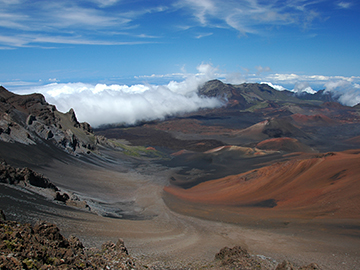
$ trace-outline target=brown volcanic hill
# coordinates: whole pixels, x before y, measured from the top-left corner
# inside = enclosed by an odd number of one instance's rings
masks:
[[[76,118],[74,111],[72,109],[65,114],[57,111],[56,107],[47,103],[43,95],[39,94],[22,95],[18,95],[10,92],[3,87],[0,87],[0,141],[9,142],[17,142],[28,145],[38,143],[42,140],[49,141],[71,153],[85,152],[95,149],[96,140],[89,123],[79,123]]]
[[[255,148],[236,146],[231,145],[227,146],[223,146],[212,149],[205,152],[204,153],[204,154],[221,155],[225,155],[229,153],[235,156],[245,156],[249,157],[267,155],[267,154],[271,154],[274,152],[270,151],[266,151]]]
[[[182,200],[197,203],[216,206],[217,205],[232,207],[243,213],[255,216],[257,211],[262,209],[262,215],[274,217],[301,218],[360,218],[360,182],[358,178],[360,174],[360,151],[351,151],[325,154],[303,159],[294,159],[253,170],[237,175],[232,175],[216,180],[204,182],[187,190],[171,186],[163,188],[166,192]]]
[[[256,147],[260,149],[267,150],[283,151],[288,152],[314,152],[314,150],[310,147],[300,142],[297,139],[285,137],[283,138],[274,138],[265,140],[257,144]]]
[[[331,101],[333,102],[325,102],[320,106],[328,108],[343,109],[349,109],[349,107],[347,106],[345,106],[337,102]]]
[[[297,124],[301,125],[316,126],[329,126],[333,125],[338,124],[338,121],[334,120],[327,116],[322,114],[311,115],[307,115],[296,113],[298,114],[295,114],[291,115],[291,117],[296,123]]]
[[[311,138],[305,133],[293,125],[287,120],[283,118],[281,119],[271,118],[251,126],[245,129],[238,132],[237,135],[239,135],[245,139],[252,141],[261,141],[270,138],[291,137],[300,139],[305,140],[310,140]]]

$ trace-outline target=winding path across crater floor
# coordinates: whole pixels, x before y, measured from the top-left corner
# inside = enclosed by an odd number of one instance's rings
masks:
[[[40,198],[30,202],[26,217],[30,222],[40,218],[57,224],[65,235],[76,235],[88,246],[99,246],[107,240],[115,241],[119,238],[123,238],[130,253],[148,266],[169,267],[175,269],[185,265],[195,269],[206,265],[210,267],[216,253],[223,247],[239,245],[247,248],[251,254],[266,256],[280,263],[284,258],[300,265],[314,262],[326,269],[356,269],[358,263],[360,240],[352,235],[350,229],[348,235],[340,235],[347,230],[336,230],[342,226],[335,223],[325,227],[320,221],[305,220],[280,224],[276,222],[251,226],[201,219],[177,213],[171,210],[168,205],[176,204],[180,207],[196,207],[167,200],[165,205],[163,189],[172,173],[171,169],[157,165],[141,162],[135,166],[128,166],[127,162],[117,163],[102,162],[96,165],[75,159],[71,162],[53,161],[46,167],[38,169],[62,189],[74,192],[83,198],[103,203],[105,211],[110,211],[112,205],[127,205],[125,212],[133,213],[133,220],[105,217],[89,212],[72,209],[51,202],[43,203]],[[13,201],[11,212],[16,214],[16,204],[24,203],[25,192],[16,189],[6,198]],[[205,211],[200,208],[196,211]]]

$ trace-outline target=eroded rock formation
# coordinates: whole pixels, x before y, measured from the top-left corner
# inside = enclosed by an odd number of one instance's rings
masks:
[[[79,123],[76,117],[74,110],[70,109],[68,113],[62,113],[57,110],[55,106],[47,103],[43,95],[39,94],[21,95],[17,95],[8,91],[3,87],[0,86],[0,140],[13,143],[16,142],[24,144],[37,144],[43,141],[50,141],[59,147],[71,153],[85,153],[96,149],[96,139],[91,127],[88,123]]]

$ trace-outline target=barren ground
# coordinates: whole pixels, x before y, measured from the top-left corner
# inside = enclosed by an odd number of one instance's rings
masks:
[[[170,197],[165,197],[166,205],[163,199],[163,187],[168,184],[168,180],[173,172],[172,169],[142,161],[135,165],[116,159],[116,152],[103,157],[103,162],[96,161],[98,165],[76,159],[69,162],[53,160],[37,169],[63,190],[75,192],[79,196],[87,200],[91,208],[106,216],[114,212],[117,217],[123,215],[126,219],[100,216],[83,210],[72,209],[29,194],[21,190],[2,185],[3,193],[0,206],[10,219],[31,222],[42,219],[55,223],[65,236],[77,235],[87,247],[98,246],[108,240],[115,241],[119,238],[123,238],[130,253],[144,264],[161,267],[168,266],[175,269],[186,266],[197,269],[211,265],[216,253],[223,247],[239,245],[247,248],[251,254],[266,256],[278,262],[287,259],[299,265],[315,262],[324,269],[358,269],[360,240],[358,226],[343,228],[341,223],[325,224],[320,221],[302,220],[292,221],[286,226],[276,222],[266,222],[255,227],[251,217],[245,216],[243,224],[234,224],[208,220],[184,215],[171,211],[168,205],[175,210],[179,206],[183,213],[194,211],[194,206],[190,204],[182,204]],[[208,209],[195,209],[201,212]],[[217,209],[218,214],[221,210]]]

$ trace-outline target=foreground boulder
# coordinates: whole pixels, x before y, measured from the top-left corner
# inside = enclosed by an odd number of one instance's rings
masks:
[[[215,255],[215,259],[220,264],[219,269],[232,269],[251,270],[255,269],[270,270],[319,270],[321,269],[318,265],[314,263],[304,266],[299,267],[295,267],[291,262],[285,261],[279,264],[268,258],[262,256],[258,256],[250,255],[247,250],[239,246],[236,246],[232,248],[226,247],[222,249]]]

